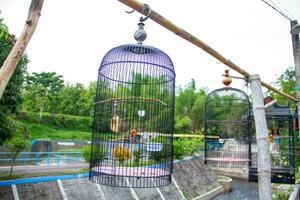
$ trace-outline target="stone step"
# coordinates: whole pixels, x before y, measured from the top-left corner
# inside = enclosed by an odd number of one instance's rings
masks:
[[[161,192],[165,200],[182,200],[183,198],[179,191],[174,183],[174,181],[171,181],[173,182],[169,185],[165,187],[162,187],[158,188]]]
[[[134,192],[129,188],[115,187],[100,185],[107,200],[112,200],[114,199],[119,200],[117,199],[124,200],[136,200],[134,190]]]
[[[0,189],[0,200],[14,200],[12,188],[12,186],[1,186]]]
[[[16,185],[17,186],[17,190],[19,197],[20,200],[62,200],[63,198],[60,192],[57,182],[42,182],[38,183],[32,183],[28,184]]]
[[[211,190],[220,186],[221,185],[217,182],[217,178],[215,174],[209,169],[204,165],[203,160],[199,158],[196,158],[189,161],[178,163],[174,166],[174,171],[173,175],[178,184],[178,185],[186,197],[188,199],[192,199],[202,195]]]
[[[135,188],[134,190],[136,193],[138,197],[138,199],[143,200],[162,200],[162,199],[159,194],[157,190],[155,189],[157,188]]]
[[[64,189],[66,196],[68,199],[69,200],[77,200],[96,199],[101,199],[101,194],[99,190],[96,185],[92,182],[87,179],[89,178],[78,178],[76,179],[62,180],[62,185]]]

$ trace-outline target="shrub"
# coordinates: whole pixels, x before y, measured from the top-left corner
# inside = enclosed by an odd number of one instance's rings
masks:
[[[134,162],[137,163],[140,161],[141,151],[141,149],[136,149],[138,150],[133,151],[134,158]]]
[[[272,195],[272,199],[275,200],[288,200],[289,198],[289,194],[285,191],[278,191]]]
[[[127,160],[130,159],[131,159],[132,156],[130,150],[126,147],[124,147],[118,146],[114,148],[113,153],[114,157],[121,163],[122,163]]]
[[[186,154],[186,150],[185,149],[183,140],[179,139],[180,140],[174,141],[174,157],[177,159],[182,159],[185,154]]]
[[[94,151],[96,156],[92,157],[95,159],[92,161],[91,160],[91,145],[87,145],[83,147],[81,151],[82,153],[82,155],[86,162],[90,162],[94,163],[101,162],[105,158],[107,151],[104,145],[100,145],[99,147],[95,146],[92,147],[94,147]],[[98,150],[99,148],[100,150],[100,151]],[[97,151],[97,155],[96,153]]]
[[[82,153],[82,155],[84,159],[86,162],[90,162],[91,149],[91,145],[87,145],[83,147],[81,151]]]
[[[182,156],[192,155],[201,151],[201,147],[205,146],[202,139],[195,138],[191,138],[193,139],[179,139],[174,141],[174,154],[175,158],[180,159],[184,157]]]
[[[161,151],[154,151],[150,153],[150,159],[157,161],[155,162],[160,162],[161,160],[165,158],[165,153],[163,148]]]
[[[177,120],[176,119],[175,125],[175,129],[177,132],[186,133],[189,129],[192,124],[192,120],[187,116],[186,116],[182,118],[181,118]]]
[[[168,144],[163,144],[163,146],[161,150],[162,151],[154,151],[150,152],[150,159],[156,162],[159,162],[165,159],[170,156],[171,156],[172,152],[172,145]]]
[[[42,119],[39,119],[39,113],[30,112],[26,112],[22,111],[17,116],[18,119],[24,121],[31,123],[39,123],[48,125],[57,128],[74,129],[84,131],[91,131],[92,123],[92,118],[90,117],[84,117],[76,116],[61,114],[56,114],[44,113]]]

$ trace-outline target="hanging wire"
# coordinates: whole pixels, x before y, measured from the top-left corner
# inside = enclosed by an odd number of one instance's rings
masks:
[[[285,12],[293,19],[297,19],[290,13],[292,12],[289,12],[285,5],[284,5],[278,0],[275,1],[283,8],[284,11],[285,9]],[[282,9],[280,10],[282,11]],[[273,4],[274,4],[274,3],[273,2]]]
[[[272,5],[264,0],[260,0],[276,11],[281,15],[290,21],[294,21],[282,11],[270,0],[271,1],[273,5]]]
[[[269,0],[272,5],[281,13],[285,13],[287,13],[282,10],[284,9],[282,9],[278,6],[277,6],[276,2],[275,4],[272,0]],[[286,14],[286,15],[287,15],[288,14]]]

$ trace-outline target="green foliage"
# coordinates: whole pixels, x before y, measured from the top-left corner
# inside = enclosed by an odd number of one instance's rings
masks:
[[[57,115],[53,114],[45,113],[43,119],[39,121],[39,114],[35,113],[21,111],[16,117],[15,122],[17,121],[27,127],[32,139],[44,139],[63,140],[67,139],[82,140],[91,140],[91,127],[92,119],[89,117],[84,117],[65,115],[59,114]]]
[[[86,162],[90,162],[91,152],[91,145],[87,145],[83,147],[81,151],[82,153],[82,155],[84,159]]]
[[[24,108],[28,110],[39,111],[40,113],[40,119],[42,119],[42,115],[50,101],[55,102],[57,103],[53,105],[57,105],[58,101],[57,95],[62,88],[64,80],[63,82],[62,76],[58,75],[54,72],[43,72],[41,73],[32,73],[32,75],[28,75],[26,81],[26,90],[24,94],[26,100],[24,103]]]
[[[238,96],[234,93],[228,93],[219,95],[219,93],[214,93],[210,95],[208,100],[206,103],[206,109],[207,118],[211,120],[215,120],[220,121],[220,120],[227,121],[235,121],[248,119],[247,118],[249,110],[249,103],[247,99],[243,100],[237,100],[243,98]],[[226,123],[226,126],[218,123],[211,123],[207,130],[207,133],[212,136],[220,135],[222,138],[225,137],[244,138],[245,134],[245,130],[243,125],[238,125],[235,123]]]
[[[272,196],[272,200],[288,200],[289,198],[289,193],[286,191],[279,191],[275,192]]]
[[[186,132],[183,130],[189,130],[189,129],[192,125],[192,120],[187,116],[183,116],[182,118],[178,118],[175,125],[175,130],[181,130],[181,132]]]
[[[60,100],[59,105],[57,108],[57,112],[58,110],[61,114],[62,113],[73,115],[86,116],[91,116],[93,115],[94,105],[96,90],[96,82],[91,82],[88,88],[85,88],[84,85],[78,83],[73,85],[65,85],[65,86],[59,94],[59,98]]]
[[[12,121],[7,117],[8,113],[9,112],[5,111],[5,107],[4,106],[0,106],[0,145],[4,143],[7,139],[11,137],[13,133],[13,128]]]
[[[174,157],[177,159],[182,159],[185,154],[187,153],[185,144],[183,141],[184,140],[178,139],[180,140],[174,141]]]
[[[26,66],[29,61],[26,55],[23,55],[20,60],[13,75],[10,80],[6,88],[0,101],[0,145],[4,143],[7,139],[11,138],[14,132],[13,127],[13,122],[10,116],[18,111],[22,102],[22,97],[21,93],[22,89],[22,85],[24,81],[24,74],[26,74]],[[3,23],[3,19],[0,18],[0,69],[8,55],[13,47],[15,40],[15,36],[9,33],[7,26]]]
[[[96,164],[94,163],[98,163],[104,160],[106,156],[107,152],[106,147],[103,145],[96,146],[96,145],[93,146],[93,150],[91,148],[91,145],[87,145],[82,148],[82,152],[83,158],[84,158],[86,162],[90,162]],[[95,160],[91,160],[91,150],[92,150],[93,154],[93,159]]]
[[[91,131],[87,132],[88,131],[79,131],[75,129],[67,129],[65,130],[60,128],[56,128],[50,127],[46,125],[33,123],[24,123],[28,128],[29,132],[30,130],[31,138],[32,140],[37,139],[42,139],[61,140],[67,140],[71,139],[76,140],[83,140],[87,141],[91,140],[92,135]]]
[[[48,82],[53,81],[52,78],[56,79],[56,81],[54,81],[55,85],[46,90],[44,86],[39,85],[32,83],[32,78],[28,77],[28,86],[24,93],[24,100],[23,109],[28,111],[39,112],[44,111],[42,112],[59,113],[81,116],[91,116],[93,115],[96,90],[96,82],[91,82],[87,89],[83,84],[77,83],[72,85],[68,84],[62,85],[62,77],[52,73],[48,73],[51,78]],[[40,74],[39,74],[40,77],[45,76]],[[48,98],[44,95],[47,94]]]
[[[296,92],[295,88],[296,84],[296,75],[295,68],[293,67],[288,67],[288,68],[284,70],[284,72],[276,79],[275,83],[278,88],[283,92],[288,94],[294,97],[296,97]],[[277,99],[278,104],[285,105],[289,104],[288,103],[288,100],[284,97],[275,93],[269,93],[276,99]]]
[[[18,153],[25,149],[28,144],[23,138],[16,137],[14,138],[8,142],[7,143],[9,146],[10,152],[13,152],[15,157],[19,154]]]
[[[174,154],[175,158],[180,159],[181,159],[185,156],[188,156],[193,155],[196,153],[200,153],[202,148],[204,147],[204,143],[203,139],[195,138],[191,138],[193,139],[178,139],[173,142],[174,144]]]
[[[4,24],[3,25],[3,20],[4,19],[0,18],[0,39],[4,39],[6,42],[10,36],[10,34],[9,34],[7,26]]]
[[[14,135],[16,136],[6,142],[10,152],[12,152],[12,158],[11,163],[10,176],[12,175],[13,171],[13,167],[15,163],[15,161],[20,152],[24,150],[28,145],[29,144],[27,139],[29,139],[29,134],[27,128],[23,127],[20,127],[19,123],[18,125],[15,125],[15,129],[14,130],[16,131]],[[23,132],[18,132],[21,131]]]
[[[165,158],[165,150],[163,149],[160,151],[154,151],[150,153],[150,159],[155,160],[153,161],[159,162],[163,159]]]
[[[69,115],[61,114],[56,114],[44,113],[42,119],[39,119],[39,114],[31,112],[26,112],[22,111],[17,115],[17,119],[29,123],[43,124],[48,126],[49,127],[59,128],[64,129],[70,129],[80,131],[91,131],[92,123],[92,118],[90,117],[82,117]]]
[[[136,149],[138,150],[134,150],[133,153],[134,157],[134,161],[135,163],[139,163],[141,156],[141,152],[142,154],[141,149]]]
[[[189,133],[198,131],[204,128],[204,119],[206,92],[204,89],[196,90],[196,82],[192,79],[190,83],[183,88],[179,86],[175,102],[175,132],[180,133]]]

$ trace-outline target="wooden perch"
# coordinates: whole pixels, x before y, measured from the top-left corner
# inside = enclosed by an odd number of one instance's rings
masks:
[[[30,6],[28,15],[25,26],[22,33],[21,34],[2,66],[0,70],[0,100],[2,97],[5,89],[18,64],[20,59],[24,52],[37,26],[39,17],[40,17],[41,13],[42,7],[44,0],[32,0]]]
[[[167,104],[162,101],[158,99],[147,98],[143,97],[128,97],[126,98],[118,98],[108,99],[101,101],[97,101],[96,104],[100,104],[110,102],[116,101],[119,102],[126,102],[133,99],[134,100],[138,100],[152,102],[159,103],[165,106],[167,106]]]
[[[148,10],[145,6],[145,4],[143,4],[135,0],[119,0],[119,1],[146,16],[147,16],[148,14],[151,19],[172,32],[191,43],[200,48],[218,60],[232,69],[238,72],[242,75],[248,79],[250,74],[246,71],[240,67],[238,66],[228,59],[227,59],[218,52],[202,41],[196,37],[184,30],[174,24],[170,21],[159,14],[152,9],[150,14],[149,15]],[[262,81],[261,85],[270,90],[291,100],[297,102],[297,99],[285,93]]]

